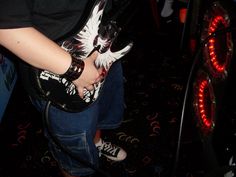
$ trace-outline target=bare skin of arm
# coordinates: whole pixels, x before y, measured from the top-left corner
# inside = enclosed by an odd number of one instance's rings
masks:
[[[50,71],[56,74],[64,74],[70,66],[71,62],[71,55],[61,48],[61,47],[51,40],[32,27],[25,27],[27,28],[5,29],[0,29],[0,44],[9,50],[17,56],[26,62],[35,67],[46,70]],[[89,90],[93,89],[92,85],[100,80],[100,73],[101,71],[96,68],[93,61],[97,58],[98,53],[94,52],[92,55],[84,60],[85,64],[84,70],[79,78],[73,82],[76,86],[80,96],[83,97],[83,89],[85,88]]]

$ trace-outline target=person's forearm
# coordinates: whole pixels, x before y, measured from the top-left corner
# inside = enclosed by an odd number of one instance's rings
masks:
[[[71,62],[71,58],[69,54],[59,46],[55,43],[40,33],[32,27],[27,28],[7,29],[0,29],[0,44],[9,50],[23,60],[28,63],[38,68],[47,70],[57,74],[64,74],[70,66]]]

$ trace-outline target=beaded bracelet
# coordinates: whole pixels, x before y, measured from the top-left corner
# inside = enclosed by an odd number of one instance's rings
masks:
[[[71,63],[71,64],[67,71],[62,75],[60,75],[70,81],[73,81],[79,78],[82,73],[84,69],[84,61],[75,57],[76,56],[71,55],[72,60]]]

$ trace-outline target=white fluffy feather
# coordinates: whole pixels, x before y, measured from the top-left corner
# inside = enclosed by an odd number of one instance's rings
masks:
[[[89,19],[83,29],[79,32],[75,38],[77,40],[81,43],[82,50],[84,53],[85,54],[81,56],[77,56],[81,59],[85,59],[90,53],[94,48],[93,41],[94,43],[94,40],[98,34],[99,26],[100,25],[104,9],[105,8],[99,9],[100,3],[98,3],[93,10],[91,15]]]
[[[115,52],[112,52],[110,49],[106,52],[99,55],[98,56],[95,62],[96,66],[99,67],[104,67],[106,71],[107,70],[108,70],[112,63],[124,56],[127,52],[128,53],[131,48],[132,48],[133,44],[131,43],[127,45],[127,46],[120,50]]]

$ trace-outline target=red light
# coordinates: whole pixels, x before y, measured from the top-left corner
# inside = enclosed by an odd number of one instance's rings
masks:
[[[212,5],[205,14],[203,20],[202,27],[203,25],[201,37],[202,41],[206,40],[204,39],[209,39],[203,50],[203,58],[204,56],[206,66],[210,73],[213,78],[216,78],[225,79],[227,76],[228,71],[233,54],[233,45],[232,32],[215,33],[218,31],[220,31],[230,27],[231,23],[231,19],[227,10],[218,2],[214,2]],[[210,38],[211,39],[207,38],[214,33],[215,35]]]
[[[210,117],[209,119],[207,115],[206,115],[208,111],[204,109],[207,109],[206,104],[206,102],[204,100],[206,99],[206,95],[205,95],[207,88],[208,90],[208,85],[206,80],[202,80],[204,81],[201,81],[199,89],[198,99],[199,107],[200,116],[204,125],[209,128],[211,125],[211,123],[209,121]]]
[[[216,46],[219,45],[223,45],[225,44],[222,44],[216,36],[208,41],[208,51],[210,59],[211,64],[214,69],[216,72],[221,73],[225,71],[226,66],[227,62],[225,58],[224,57],[226,56],[219,56],[219,51],[217,50],[220,48]],[[228,23],[226,19],[222,16],[219,15],[214,17],[209,25],[208,31],[208,35],[210,35],[220,29],[225,28],[228,26]],[[227,36],[226,34],[224,37],[225,38],[227,38]],[[227,39],[226,40],[225,46],[226,44],[227,46]]]
[[[214,119],[214,111],[213,91],[212,87],[210,83],[210,82],[205,75],[198,75],[197,81],[195,84],[195,98],[196,108],[198,120],[201,126],[201,129],[205,131],[203,132],[210,132],[212,129],[214,125],[213,119]]]

